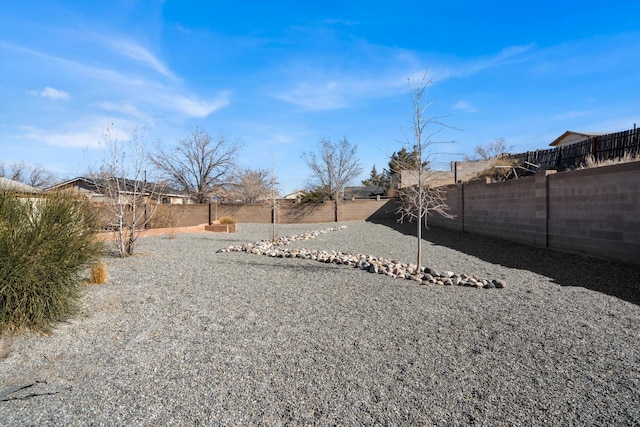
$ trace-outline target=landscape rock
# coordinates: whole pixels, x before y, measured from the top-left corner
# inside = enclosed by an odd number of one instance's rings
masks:
[[[506,283],[504,280],[500,279],[493,279],[493,281],[492,281],[495,286],[495,288],[501,289],[506,288]]]
[[[367,254],[352,254],[333,251],[322,251],[299,248],[291,249],[284,246],[296,241],[313,239],[323,234],[344,229],[347,226],[339,226],[317,231],[312,231],[297,235],[279,238],[274,241],[266,240],[219,249],[217,253],[232,252],[243,252],[272,257],[309,259],[328,264],[346,265],[355,267],[373,274],[384,274],[390,277],[406,279],[424,285],[433,284],[450,286],[455,285],[489,289],[494,288],[506,288],[506,283],[500,279],[488,280],[477,275],[457,274],[452,271],[440,271],[427,267],[419,267],[414,264],[403,263],[395,259],[390,261]]]

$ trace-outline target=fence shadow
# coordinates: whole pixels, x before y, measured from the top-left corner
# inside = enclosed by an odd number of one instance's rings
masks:
[[[561,286],[578,286],[613,296],[640,306],[640,266],[580,256],[489,237],[433,226],[423,232],[423,239],[437,245],[444,246],[489,262],[511,268],[526,270],[548,277]],[[390,227],[406,235],[416,236],[415,223],[399,223],[393,218],[383,218],[373,216],[366,221]]]

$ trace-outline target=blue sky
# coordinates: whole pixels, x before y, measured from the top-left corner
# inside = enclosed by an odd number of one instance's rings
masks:
[[[80,175],[104,155],[100,148],[106,128],[125,140],[135,126],[142,130],[151,147],[157,140],[169,148],[198,125],[216,137],[220,132],[243,143],[240,166],[271,169],[275,165],[283,193],[304,187],[309,173],[300,155],[315,149],[322,138],[337,140],[346,137],[357,145],[365,179],[374,163],[379,171],[386,167],[391,153],[400,149],[410,128],[411,105],[407,79],[428,69],[435,80],[428,97],[433,101],[432,113],[459,130],[445,129],[436,138],[456,143],[443,145],[435,164],[443,169],[475,148],[502,136],[515,152],[547,148],[550,142],[565,131],[614,132],[632,128],[640,119],[640,1],[459,1],[455,0],[333,1],[193,1],[189,0],[141,1],[69,1],[0,0],[0,162],[42,164],[64,178]]]

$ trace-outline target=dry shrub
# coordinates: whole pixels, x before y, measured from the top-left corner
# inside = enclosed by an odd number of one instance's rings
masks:
[[[495,159],[495,160],[490,168],[486,169],[478,174],[478,178],[484,178],[489,177],[493,182],[498,181],[502,181],[512,172],[513,168],[518,165],[518,161],[514,159],[507,157],[500,157]]]
[[[105,284],[107,277],[107,265],[103,262],[97,262],[92,265],[90,274],[89,283],[96,284]]]
[[[222,216],[221,218],[220,216],[219,223],[222,224],[235,224],[237,223],[236,219],[230,216]]]
[[[599,167],[619,164],[628,163],[636,161],[640,161],[640,155],[636,154],[625,153],[622,157],[611,159],[596,160],[593,155],[588,155],[585,160],[585,162],[577,169],[583,169]]]

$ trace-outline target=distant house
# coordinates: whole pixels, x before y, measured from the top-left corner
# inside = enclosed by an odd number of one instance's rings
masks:
[[[165,186],[148,182],[137,182],[126,179],[123,186],[117,196],[119,201],[123,204],[136,191],[140,194],[146,197],[158,197],[158,201],[163,204],[190,204],[192,202],[189,196],[183,193]],[[55,185],[46,189],[46,191],[66,190],[67,189],[75,191],[85,196],[92,202],[100,204],[108,201],[109,196],[106,190],[109,181],[114,178],[100,179],[93,179],[85,177],[78,177]]]
[[[555,147],[560,147],[569,145],[589,139],[598,136],[604,135],[604,133],[584,132],[566,131],[552,142],[548,145]]]
[[[367,199],[374,198],[385,195],[385,188],[378,186],[348,186],[344,188],[344,196],[343,196],[345,200],[354,199]]]
[[[31,195],[43,193],[41,192],[43,191],[39,189],[20,182],[3,177],[0,177],[0,189],[6,189],[14,193],[17,193],[23,195]]]
[[[295,200],[303,196],[304,196],[305,192],[304,191],[296,190],[295,191],[284,196],[282,198],[286,200]]]

